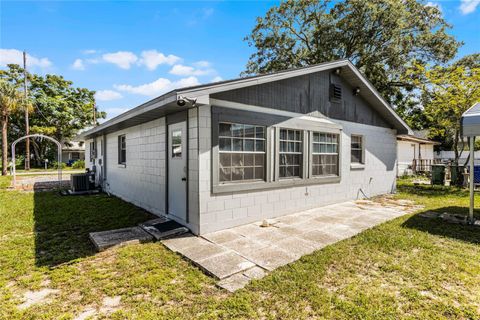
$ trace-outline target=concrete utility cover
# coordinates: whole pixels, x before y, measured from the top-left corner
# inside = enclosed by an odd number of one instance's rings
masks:
[[[119,245],[123,245],[129,243],[140,243],[149,242],[153,241],[153,236],[149,234],[139,227],[132,227],[126,228],[99,232],[93,232],[88,235],[98,251],[103,251],[111,247]]]
[[[353,236],[367,229],[392,219],[414,211],[420,208],[409,201],[395,200],[388,197],[383,197],[373,201],[365,200],[355,202],[351,201],[304,211],[281,217],[270,219],[267,227],[263,227],[261,222],[253,223],[196,237],[190,234],[162,241],[170,249],[183,255],[208,273],[219,280],[218,285],[232,292],[245,286],[253,279],[258,279],[277,268],[292,262],[304,255],[309,254],[328,245]]]

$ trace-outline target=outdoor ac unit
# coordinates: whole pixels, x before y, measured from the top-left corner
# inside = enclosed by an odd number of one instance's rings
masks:
[[[81,173],[83,174],[72,174],[70,179],[71,189],[73,192],[86,191],[90,190],[90,185],[89,178],[90,174],[85,174]]]

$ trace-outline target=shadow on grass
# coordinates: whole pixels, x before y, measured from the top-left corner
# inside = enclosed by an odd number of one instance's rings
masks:
[[[90,241],[88,236],[90,232],[107,230],[133,226],[152,218],[151,214],[139,208],[125,202],[115,197],[110,197],[104,194],[85,196],[62,196],[55,192],[34,192],[34,220],[36,265],[52,267],[61,264],[71,262],[78,258],[86,257],[95,253],[94,248]]]
[[[480,245],[480,227],[465,225],[451,223],[439,218],[427,218],[419,216],[419,214],[426,212],[424,211],[411,217],[402,224],[403,227],[414,229],[432,234],[451,238]],[[451,206],[434,209],[427,212],[431,212],[456,214],[464,216],[467,216],[469,208],[456,206]],[[480,220],[480,211],[475,209],[475,217]]]

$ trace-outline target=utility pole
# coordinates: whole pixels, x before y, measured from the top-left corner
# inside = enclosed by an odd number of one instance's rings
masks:
[[[24,50],[23,54],[24,74],[24,97],[25,119],[25,131],[26,135],[29,135],[29,118],[28,101],[27,80],[26,58],[26,53]],[[26,149],[25,166],[25,170],[29,170],[30,168],[30,139],[26,137]]]

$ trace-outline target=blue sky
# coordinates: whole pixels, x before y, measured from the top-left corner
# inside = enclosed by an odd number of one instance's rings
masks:
[[[97,104],[101,110],[107,111],[109,118],[114,116],[173,88],[237,77],[244,68],[249,56],[253,51],[243,39],[253,28],[256,17],[261,16],[278,1],[256,1],[174,2],[154,1],[128,2],[92,1],[80,2],[64,1],[49,2],[1,1],[0,6],[0,68],[7,63],[20,63],[20,50],[27,50],[30,72],[61,74],[76,85],[97,91]],[[451,33],[466,44],[458,51],[460,56],[480,51],[480,0],[459,1],[433,1],[428,4],[439,6],[448,22],[453,25]]]

